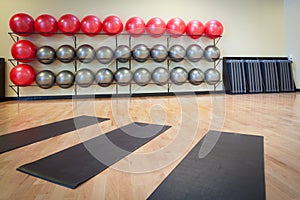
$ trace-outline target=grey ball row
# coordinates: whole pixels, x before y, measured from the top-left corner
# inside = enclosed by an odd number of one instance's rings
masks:
[[[36,82],[39,87],[45,89],[51,88],[55,84],[62,88],[70,88],[75,83],[79,86],[84,88],[91,86],[95,82],[100,86],[104,87],[108,87],[115,81],[118,85],[125,86],[129,85],[133,81],[138,85],[142,86],[146,86],[152,81],[156,84],[161,86],[167,84],[171,79],[171,82],[177,85],[180,85],[188,82],[194,85],[199,85],[205,81],[208,85],[214,85],[219,82],[221,77],[219,71],[213,68],[208,69],[204,72],[198,68],[192,68],[189,72],[184,68],[179,66],[174,68],[169,72],[167,68],[162,67],[158,67],[153,70],[152,73],[146,68],[140,68],[133,72],[129,69],[125,68],[120,68],[114,74],[109,68],[103,68],[99,70],[94,74],[90,69],[85,68],[78,70],[75,75],[71,71],[64,70],[55,75],[52,71],[48,70],[44,70],[37,73],[36,78]]]
[[[181,45],[178,44],[171,46],[168,50],[164,45],[160,44],[155,45],[151,48],[149,48],[144,44],[139,44],[133,47],[132,50],[126,45],[120,45],[114,50],[107,46],[102,46],[96,50],[91,46],[87,44],[83,44],[76,49],[70,45],[62,45],[56,50],[50,46],[42,46],[38,48],[36,53],[36,57],[41,63],[45,64],[49,64],[53,63],[57,59],[64,63],[69,63],[77,59],[83,63],[89,63],[96,59],[102,64],[107,64],[111,62],[115,59],[120,62],[124,63],[129,61],[132,58],[138,62],[144,62],[151,58],[156,62],[162,62],[169,58],[171,61],[178,62],[182,61],[186,58],[192,62],[196,62],[200,61],[203,57],[209,62],[213,62],[220,58],[220,51],[217,47],[213,45],[209,45],[204,50],[199,44],[193,44],[189,45],[186,49]]]

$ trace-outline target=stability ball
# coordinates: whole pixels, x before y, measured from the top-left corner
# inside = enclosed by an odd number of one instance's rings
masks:
[[[46,45],[47,46],[42,46],[37,49],[36,53],[36,57],[40,63],[45,64],[50,64],[54,62],[55,61],[56,53],[54,48],[50,46]]]
[[[58,21],[58,27],[60,31],[66,35],[71,35],[76,33],[79,32],[80,28],[80,20],[74,15],[70,14],[66,14],[62,16],[61,16]]]
[[[157,17],[152,17],[154,18],[149,19],[146,25],[146,32],[151,35],[151,36],[155,38],[159,37],[165,33],[166,29],[166,25],[165,23],[161,18]]]
[[[144,33],[146,28],[145,23],[142,18],[138,17],[132,17],[128,19],[126,23],[125,28],[127,32],[128,33],[132,36],[134,37],[138,37]]]
[[[132,55],[134,59],[138,62],[145,62],[150,56],[149,48],[145,45],[143,44],[139,44],[137,45],[133,48]]]
[[[183,60],[186,54],[186,51],[184,47],[178,44],[171,46],[169,50],[169,56],[171,60],[175,62],[179,62]]]
[[[186,56],[188,60],[192,62],[196,62],[200,61],[203,56],[203,50],[201,46],[197,44],[192,44],[188,46],[186,50]]]
[[[110,86],[114,79],[114,75],[112,71],[110,69],[106,68],[102,68],[96,72],[95,76],[95,80],[98,85],[102,87],[106,87]]]
[[[129,61],[131,58],[131,52],[130,48],[126,45],[122,45],[118,46],[115,50],[114,55],[117,61],[122,62],[120,63],[125,63]]]
[[[9,23],[10,29],[15,33],[16,33],[20,36],[27,36],[34,32],[34,19],[29,15],[25,13],[17,13],[10,18]]]
[[[35,71],[30,65],[26,64],[19,64],[12,68],[10,72],[10,79],[13,83],[14,84],[18,86],[25,86],[29,85],[33,83],[35,79]]]
[[[91,46],[87,44],[82,44],[84,45],[79,46],[76,51],[76,55],[79,61],[83,63],[88,63],[92,62],[95,58],[96,53],[95,52],[94,48]]]
[[[103,22],[103,31],[108,35],[112,35],[110,36],[115,35],[121,33],[123,29],[123,24],[120,18],[116,16],[109,16],[105,18]]]
[[[201,37],[204,33],[204,29],[205,29],[204,25],[198,20],[192,20],[189,22],[188,23],[186,27],[186,33],[189,37],[193,39],[197,39]]]
[[[57,32],[58,30],[58,24],[56,19],[52,16],[48,14],[42,14],[35,19],[34,24],[35,30],[41,34],[43,36],[50,36]]]
[[[204,50],[204,55],[205,59],[209,62],[213,62],[219,59],[220,57],[220,52],[219,48],[213,45],[211,45],[207,46]]]
[[[206,21],[205,28],[205,33],[207,37],[211,39],[215,39],[221,36],[223,32],[223,27],[222,23],[217,20],[211,20],[207,22]]]
[[[170,73],[170,78],[173,83],[177,85],[181,85],[185,83],[188,79],[188,72],[182,67],[176,67],[172,69]]]
[[[12,45],[11,49],[11,53],[12,57],[20,62],[25,62],[23,63],[31,62],[35,57],[36,52],[36,48],[34,44],[31,42],[27,40],[19,40]]]
[[[138,84],[140,86],[146,86],[151,80],[151,75],[150,71],[144,68],[140,68],[136,70],[133,75],[133,79],[137,85]]]
[[[169,71],[165,68],[161,67],[157,67],[157,69],[156,67],[152,73],[152,76],[151,77],[154,83],[156,83],[156,84],[161,86],[166,84],[167,83],[168,83],[170,76]]]
[[[90,69],[84,68],[79,70],[78,70],[75,76],[75,81],[77,85],[84,88],[88,87],[92,85],[94,81],[94,74]]]
[[[48,89],[52,87],[54,85],[55,81],[55,75],[52,71],[48,70],[44,70],[42,71],[41,71],[36,74],[35,81],[40,88],[44,89]]]
[[[82,19],[80,25],[81,23],[81,28],[82,32],[86,34],[88,36],[94,36],[101,32],[102,28],[102,23],[100,19],[96,16],[92,15],[87,15],[89,16],[86,16]]]
[[[99,48],[96,52],[96,59],[102,64],[107,64],[111,62],[114,58],[114,52],[110,47],[106,46],[103,46]]]
[[[169,20],[166,26],[167,33],[171,35],[171,37],[177,38],[184,34],[186,30],[186,25],[184,21],[180,18],[173,18]]]
[[[220,78],[221,76],[219,71],[213,68],[211,68],[205,71],[205,80],[208,85],[213,85],[217,84],[220,80]]]
[[[75,49],[72,46],[68,45],[62,45],[59,47],[58,48],[56,52],[56,56],[58,60],[64,63],[69,63],[73,61],[75,59],[76,53]]]
[[[150,55],[152,59],[156,62],[162,62],[166,60],[168,56],[168,51],[166,47],[164,45],[160,44],[157,44],[153,46],[150,51]]]
[[[203,71],[198,68],[194,68],[190,70],[188,76],[189,82],[194,85],[199,85],[205,81],[205,76]]]
[[[61,88],[66,89],[72,87],[74,83],[74,78],[75,78],[73,73],[72,72],[67,70],[62,70],[64,71],[60,71],[56,76],[56,84]]]
[[[122,86],[126,86],[130,84],[132,80],[133,76],[132,72],[128,69],[123,67],[121,68],[119,68],[116,72],[114,76],[117,83],[118,84]]]

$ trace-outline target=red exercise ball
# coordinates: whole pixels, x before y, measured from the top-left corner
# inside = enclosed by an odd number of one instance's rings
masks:
[[[164,34],[166,29],[166,25],[164,21],[160,18],[156,17],[149,19],[146,25],[146,29],[147,33],[151,35],[153,37],[159,37]]]
[[[36,50],[36,49],[35,45],[31,42],[27,40],[21,40],[15,43],[14,43],[11,49],[11,53],[14,59],[15,59],[21,62],[31,62],[31,60],[35,58]]]
[[[115,35],[121,33],[123,29],[123,24],[120,18],[116,16],[109,16],[105,18],[103,22],[103,30],[106,34],[111,35]]]
[[[27,36],[34,32],[34,19],[29,15],[25,13],[17,13],[10,18],[9,23],[10,29],[15,33],[16,33],[21,36]]]
[[[186,29],[186,25],[184,21],[180,18],[173,18],[169,20],[166,27],[167,28],[167,32],[173,36],[171,37],[179,37],[183,34],[185,33]]]
[[[83,18],[81,22],[81,28],[82,32],[89,36],[94,36],[101,32],[102,28],[102,23],[100,19],[96,16],[92,15],[88,15]]]
[[[221,36],[223,32],[223,25],[217,20],[212,20],[208,21],[205,25],[205,33],[207,37],[211,39],[215,39]]]
[[[71,14],[66,14],[62,16],[61,16],[58,21],[58,27],[60,31],[66,35],[71,35],[76,33],[79,32],[80,28],[80,20],[75,16]]]
[[[26,64],[19,64],[12,68],[12,69],[10,72],[10,79],[15,85],[20,86],[24,86],[29,85],[33,83],[35,79],[35,72],[34,70],[30,65]]]
[[[193,39],[197,39],[201,37],[203,35],[205,27],[204,26],[199,20],[192,20],[187,24],[186,29],[186,34]]]
[[[137,37],[144,33],[146,28],[145,23],[142,18],[138,17],[131,17],[131,18],[127,20],[125,27],[126,31],[134,37]]]
[[[40,32],[41,35],[46,36],[50,36],[57,32],[58,30],[57,20],[52,16],[48,14],[44,14],[39,16],[35,19],[34,26],[36,31],[39,32]]]

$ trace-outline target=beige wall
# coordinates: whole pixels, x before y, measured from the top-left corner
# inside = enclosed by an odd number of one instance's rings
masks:
[[[285,50],[287,55],[291,55],[293,57],[294,65],[294,69],[295,81],[298,89],[300,86],[300,72],[299,68],[300,64],[300,38],[299,40],[300,32],[299,20],[300,14],[299,12],[300,8],[300,1],[298,0],[285,0],[284,3],[284,9],[285,17],[284,15],[285,33]]]
[[[284,5],[283,0],[253,0],[249,1],[233,0],[215,0],[211,1],[205,0],[153,0],[149,1],[143,0],[104,0],[75,0],[71,1],[67,0],[53,0],[49,1],[33,0],[22,1],[16,0],[5,1],[1,0],[0,31],[0,39],[1,43],[0,56],[7,59],[10,58],[10,48],[13,43],[8,34],[9,30],[8,22],[10,18],[14,13],[23,12],[30,14],[34,18],[44,13],[49,13],[57,18],[66,13],[71,13],[77,16],[81,19],[86,15],[91,14],[97,15],[102,20],[109,15],[117,15],[125,22],[130,16],[140,16],[146,21],[152,17],[156,16],[160,17],[166,21],[173,17],[180,17],[187,22],[193,19],[198,19],[205,22],[211,19],[219,19],[223,24],[225,29],[223,37],[219,44],[223,56],[286,56],[284,30]],[[14,95],[8,87],[7,92],[8,96]],[[7,68],[11,67],[8,63]]]

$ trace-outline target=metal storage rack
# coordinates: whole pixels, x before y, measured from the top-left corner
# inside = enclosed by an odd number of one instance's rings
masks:
[[[117,95],[123,96],[121,95],[140,96],[151,96],[158,95],[156,96],[169,95],[173,95],[173,93],[170,89],[173,83],[170,79],[167,84],[167,90],[163,92],[135,93],[132,92],[132,85],[136,85],[132,80],[129,86],[129,90],[128,94],[124,93],[119,93],[119,87],[124,87],[118,85],[115,81],[111,84],[115,86],[115,92],[110,94],[90,94],[99,97],[105,97],[113,95]],[[220,91],[224,89],[218,90],[216,89],[223,83],[221,70],[219,69],[221,75],[221,79],[218,83],[214,85],[212,90],[203,90],[199,91],[195,90],[176,92],[176,94],[185,94],[194,93],[199,94]],[[127,37],[130,50],[132,48],[133,40],[136,39],[129,34],[123,33],[112,36],[108,36],[104,33],[100,33],[96,35],[101,35],[109,37],[114,37],[115,43],[115,47],[118,47],[119,43],[120,37]],[[78,45],[78,37],[81,37],[86,34],[79,32],[81,33],[76,33],[69,36],[72,40],[74,49],[76,49]],[[22,96],[20,92],[22,87],[16,85],[10,84],[9,86],[14,92],[18,98],[23,97],[28,97],[28,95]],[[28,36],[24,36],[19,36],[18,33],[9,32],[8,34],[14,42],[19,41],[21,37],[26,40]],[[175,40],[178,38],[172,38],[172,36],[168,34],[165,34],[160,37],[165,38],[167,50],[170,46],[171,40]],[[77,91],[78,91],[78,87],[75,82],[73,86],[74,90],[74,94],[66,95],[55,94],[54,98],[58,98],[62,96],[67,97],[65,96],[80,95]],[[216,46],[219,42],[222,36],[215,39],[209,39],[204,35],[200,38],[206,38],[212,45]],[[219,67],[222,62],[222,58],[220,58],[212,63],[207,63],[210,65],[215,69]],[[72,64],[74,68],[74,72],[76,73],[78,68],[78,63],[79,61],[75,58]],[[168,57],[165,62],[165,66],[170,72],[170,66],[172,62]],[[132,69],[133,62],[135,62],[132,57],[127,63],[128,69]],[[8,59],[12,66],[15,66],[19,64],[19,61],[12,59]],[[119,70],[119,65],[120,63],[116,60],[111,62],[115,63],[115,70]],[[27,86],[32,87],[39,87],[35,83]],[[38,35],[41,33],[34,32],[30,35]],[[191,35],[182,35],[179,37],[188,37]],[[155,83],[151,81],[148,85],[155,85]],[[151,37],[151,36],[147,34],[143,34],[142,36]],[[146,62],[152,62],[150,57]],[[56,34],[65,34],[63,33],[57,32]],[[192,40],[196,43],[198,43],[197,40]],[[183,84],[190,84],[187,80],[187,82]],[[43,97],[47,99],[47,96],[41,96]],[[52,37],[49,37],[50,42]],[[37,60],[36,58],[31,61]],[[54,86],[58,86],[55,83]],[[97,85],[96,83],[92,85]],[[50,94],[49,96],[53,98]]]

